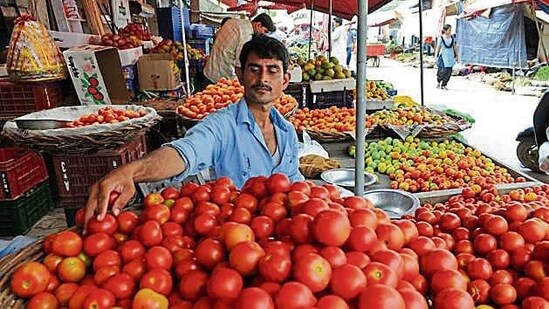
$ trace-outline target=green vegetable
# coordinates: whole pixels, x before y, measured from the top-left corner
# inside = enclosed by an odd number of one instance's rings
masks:
[[[452,109],[445,109],[443,112],[448,115],[462,118],[466,120],[470,123],[472,124],[475,123],[475,120],[470,114],[462,112]]]
[[[534,78],[535,80],[542,81],[548,81],[549,79],[549,66],[545,66],[538,69],[539,70],[535,73]]]

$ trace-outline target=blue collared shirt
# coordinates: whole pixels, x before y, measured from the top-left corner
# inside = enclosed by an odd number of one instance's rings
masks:
[[[213,167],[217,177],[229,176],[238,188],[242,187],[248,178],[263,175],[268,176],[274,173],[282,173],[288,176],[292,182],[305,179],[299,171],[298,148],[298,141],[296,132],[292,125],[273,107],[270,112],[270,117],[275,129],[279,153],[281,157],[280,163],[276,165],[265,143],[263,135],[247,105],[244,98],[238,102],[207,116],[198,124],[193,127],[186,133],[185,137],[166,144],[176,149],[183,159],[187,168],[184,172],[176,176],[176,180],[181,180],[188,176],[193,175],[206,168]]]

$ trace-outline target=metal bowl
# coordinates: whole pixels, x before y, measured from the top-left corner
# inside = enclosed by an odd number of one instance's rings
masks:
[[[420,200],[412,194],[404,191],[391,189],[379,189],[377,190],[368,191],[364,193],[363,197],[369,199],[373,203],[375,207],[384,210],[388,214],[391,219],[396,219],[400,218],[404,215],[413,213],[420,205]]]
[[[355,187],[355,170],[352,168],[339,168],[337,169],[333,169],[325,171],[321,175],[321,179],[327,182],[338,186],[347,187]],[[377,181],[376,176],[368,172],[364,172],[364,187],[374,184]]]

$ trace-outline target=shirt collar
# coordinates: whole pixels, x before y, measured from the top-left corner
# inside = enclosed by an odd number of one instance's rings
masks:
[[[238,102],[237,122],[239,124],[246,123],[250,125],[254,122],[253,116],[248,107],[246,101],[244,97]],[[272,107],[270,111],[270,117],[273,124],[284,131],[288,131],[289,129],[286,122],[285,122],[283,117],[280,113],[276,108]]]

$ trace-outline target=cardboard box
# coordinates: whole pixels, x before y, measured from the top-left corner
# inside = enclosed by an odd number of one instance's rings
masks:
[[[143,47],[137,47],[135,48],[126,49],[122,50],[119,50],[119,54],[122,67],[129,66],[136,64],[138,59],[143,55]]]
[[[111,47],[92,45],[85,45],[66,50],[63,54],[76,91],[80,101],[84,105],[125,103],[131,98],[131,94],[126,88],[119,54],[117,48]]]
[[[172,68],[176,67],[174,61],[169,54],[149,54],[140,57],[137,63],[138,69],[139,82],[140,90],[172,90],[177,88],[181,84],[179,74],[175,74]]]

